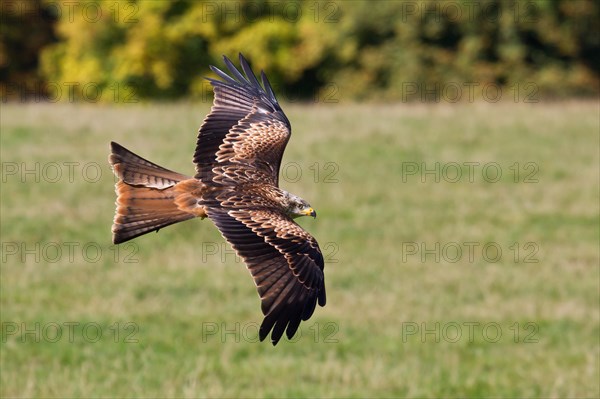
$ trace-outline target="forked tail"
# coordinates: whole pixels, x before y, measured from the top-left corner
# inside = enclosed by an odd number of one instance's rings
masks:
[[[205,217],[204,208],[198,202],[202,195],[203,184],[199,180],[171,171],[153,163],[137,155],[116,143],[111,142],[111,152],[109,160],[115,174],[119,179],[115,187],[117,196],[116,205],[116,211],[112,228],[113,236],[113,243],[118,244],[142,235],[176,223],[197,217]]]

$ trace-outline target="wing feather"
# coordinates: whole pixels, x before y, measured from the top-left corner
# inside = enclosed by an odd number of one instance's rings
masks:
[[[268,188],[257,195],[250,187],[277,187],[279,171],[283,153],[291,134],[291,126],[277,101],[271,85],[263,71],[259,80],[244,57],[240,54],[240,70],[225,56],[224,62],[228,72],[210,66],[219,79],[208,79],[213,87],[215,95],[211,111],[200,127],[194,159],[196,173],[195,177],[213,189],[212,194],[208,193],[202,199],[208,215],[246,264],[256,284],[264,317],[258,334],[261,341],[271,334],[271,340],[275,345],[285,332],[288,338],[293,337],[302,320],[306,320],[312,315],[317,304],[325,306],[324,259],[315,239],[281,211],[281,205],[268,195]]]
[[[290,218],[276,210],[267,208],[251,209],[233,209],[210,207],[207,214],[219,229],[224,237],[244,260],[255,282],[261,301],[261,308],[265,316],[258,335],[262,342],[271,331],[271,341],[276,345],[285,331],[289,339],[293,336],[302,320],[307,320],[312,314],[318,302],[321,306],[325,306],[325,292],[323,271],[324,265],[323,257],[315,240]]]
[[[250,84],[256,87],[260,87],[260,84],[257,79],[249,65],[247,61],[244,57],[240,57],[240,64],[245,74],[249,80]]]
[[[221,80],[208,78],[214,90],[215,96],[211,111],[204,121],[199,131],[194,159],[196,166],[196,177],[207,184],[228,185],[239,184],[241,177],[254,182],[267,182],[277,186],[281,160],[291,133],[290,123],[278,103],[264,72],[261,71],[262,87],[246,60],[240,53],[240,62],[243,73],[238,70],[228,58],[223,58],[229,74],[211,65],[211,69]],[[238,175],[235,170],[239,168],[247,172]],[[234,180],[228,175],[236,175]]]

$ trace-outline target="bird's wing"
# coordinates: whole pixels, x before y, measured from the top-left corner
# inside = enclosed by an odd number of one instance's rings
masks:
[[[211,65],[211,69],[223,80],[209,79],[214,89],[215,96],[211,111],[204,121],[199,131],[194,159],[196,166],[196,173],[195,177],[208,184],[235,185],[242,183],[257,182],[268,183],[277,186],[280,165],[284,150],[291,134],[290,123],[278,104],[270,84],[265,74],[261,70],[262,87],[245,59],[240,53],[240,62],[244,75],[239,71],[228,58],[223,58],[231,76]]]
[[[210,207],[208,215],[226,239],[245,262],[255,282],[261,301],[262,311],[265,317],[258,332],[261,342],[272,330],[271,339],[274,346],[286,330],[287,339],[292,339],[302,320],[308,320],[313,314],[317,301],[321,307],[325,305],[326,299],[323,270],[324,262],[322,254],[315,239],[290,218],[275,209],[264,205],[251,208],[228,209],[221,207]]]

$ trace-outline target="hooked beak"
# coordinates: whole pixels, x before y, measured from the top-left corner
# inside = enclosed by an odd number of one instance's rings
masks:
[[[303,211],[306,216],[313,216],[311,217],[316,218],[316,212],[313,208],[309,208]]]

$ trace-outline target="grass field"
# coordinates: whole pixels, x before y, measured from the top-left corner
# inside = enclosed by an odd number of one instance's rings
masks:
[[[282,186],[310,201],[320,217],[299,222],[319,240],[326,257],[327,306],[301,325],[299,338],[273,345],[255,342],[261,317],[258,295],[248,273],[209,220],[195,220],[167,228],[115,249],[109,242],[114,206],[113,177],[107,164],[108,142],[114,140],[164,167],[191,175],[196,132],[210,104],[158,104],[123,106],[1,104],[2,189],[1,194],[1,395],[10,397],[600,397],[599,260],[599,107],[596,101],[539,104],[480,103],[451,106],[447,104],[313,106],[289,105],[285,108],[295,130],[284,158]]]

